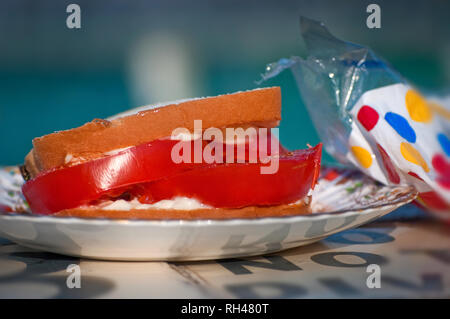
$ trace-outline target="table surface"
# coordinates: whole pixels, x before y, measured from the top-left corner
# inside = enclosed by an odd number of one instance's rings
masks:
[[[260,257],[198,262],[116,262],[81,259],[32,250],[0,238],[0,298],[7,298],[299,298],[318,298],[427,297],[450,298],[450,227],[429,219],[375,222],[365,226],[336,234],[314,244]],[[73,265],[78,265],[80,288],[73,287],[74,279]],[[380,288],[368,288],[367,282],[374,284],[379,273]]]

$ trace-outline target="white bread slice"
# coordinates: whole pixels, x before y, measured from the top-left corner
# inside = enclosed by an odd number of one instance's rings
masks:
[[[104,210],[95,208],[78,208],[63,210],[52,216],[59,217],[70,217],[93,218],[122,219],[142,219],[153,220],[176,219],[188,220],[197,219],[221,219],[244,218],[280,217],[285,216],[302,215],[311,214],[310,202],[310,197],[306,197],[305,199],[293,204],[288,204],[273,206],[262,206],[260,207],[252,206],[234,209],[209,208],[189,210],[163,209],[151,209],[141,210],[137,209],[125,210]]]
[[[40,172],[63,166],[67,155],[89,159],[101,157],[105,153],[113,150],[145,143],[160,138],[170,136],[174,128],[183,127],[193,131],[194,120],[202,120],[203,130],[212,127],[231,127],[252,125],[261,127],[276,127],[281,119],[281,94],[279,86],[211,97],[190,99],[142,107],[113,116],[107,120],[94,120],[74,129],[57,132],[33,139],[33,149],[27,156],[25,160],[25,167],[32,177]]]

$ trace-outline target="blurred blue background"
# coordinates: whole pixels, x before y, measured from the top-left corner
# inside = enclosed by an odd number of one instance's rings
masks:
[[[325,0],[313,1],[194,1],[101,1],[1,0],[0,5],[0,165],[19,164],[32,146],[32,138],[60,130],[74,127],[96,118],[103,118],[132,107],[181,98],[213,95],[254,88],[266,64],[284,57],[304,54],[304,47],[299,37],[299,14],[323,21],[336,36],[349,41],[367,45],[386,59],[407,78],[426,91],[441,92],[450,86],[450,1],[375,1],[381,8],[381,29],[366,28],[366,5],[375,2],[358,0],[338,1]],[[319,140],[312,126],[290,73],[285,72],[277,78],[263,85],[281,85],[283,101],[283,119],[280,133],[282,142],[289,148],[305,147],[306,143],[316,144]],[[81,29],[67,29],[66,24],[66,6],[76,2],[81,8]]]

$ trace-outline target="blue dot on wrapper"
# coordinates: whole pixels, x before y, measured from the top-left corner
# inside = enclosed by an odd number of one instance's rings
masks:
[[[440,144],[446,155],[450,157],[450,139],[445,135],[441,133],[437,135],[437,138]]]
[[[407,120],[402,116],[398,114],[391,112],[387,112],[385,116],[385,119],[394,130],[402,137],[406,140],[411,143],[415,143],[416,139],[416,135],[413,129],[409,124]]]

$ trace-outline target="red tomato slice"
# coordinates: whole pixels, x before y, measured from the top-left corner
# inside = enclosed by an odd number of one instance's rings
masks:
[[[211,165],[187,171],[172,177],[162,179],[154,182],[137,185],[131,194],[138,197],[141,203],[153,203],[165,199],[169,199],[179,196],[195,198],[206,204],[219,208],[237,208],[249,206],[263,206],[284,204],[293,202],[306,196],[310,189],[314,188],[319,175],[322,143],[311,149],[294,151],[279,156],[279,170],[274,174],[261,174],[260,167],[267,164],[256,163]]]
[[[55,169],[41,174],[24,184],[22,191],[29,204],[32,211],[39,214],[51,214],[62,210],[89,204],[103,197],[116,197],[127,191],[132,185],[150,182],[195,168],[208,165],[204,162],[200,163],[176,163],[171,158],[172,147],[179,143],[182,143],[193,150],[193,141],[184,142],[167,139],[162,139],[123,150],[117,154],[93,160],[70,167]],[[269,132],[267,138],[271,141],[275,139]],[[203,141],[202,150],[208,142]],[[247,154],[250,146],[245,146]],[[227,153],[224,148],[224,159]],[[237,151],[234,158],[238,156]],[[286,150],[280,148],[283,152]],[[270,142],[268,147],[270,150]]]
[[[114,194],[118,195],[123,192],[123,188],[133,184],[152,181],[179,172],[183,171],[202,164],[174,163],[171,159],[171,148],[180,141],[166,140],[159,140],[127,149],[117,154],[97,159],[73,166],[46,172],[25,183],[21,189],[33,212],[41,214],[50,214],[65,209],[72,208],[87,204],[92,201],[97,199],[106,194]]]

